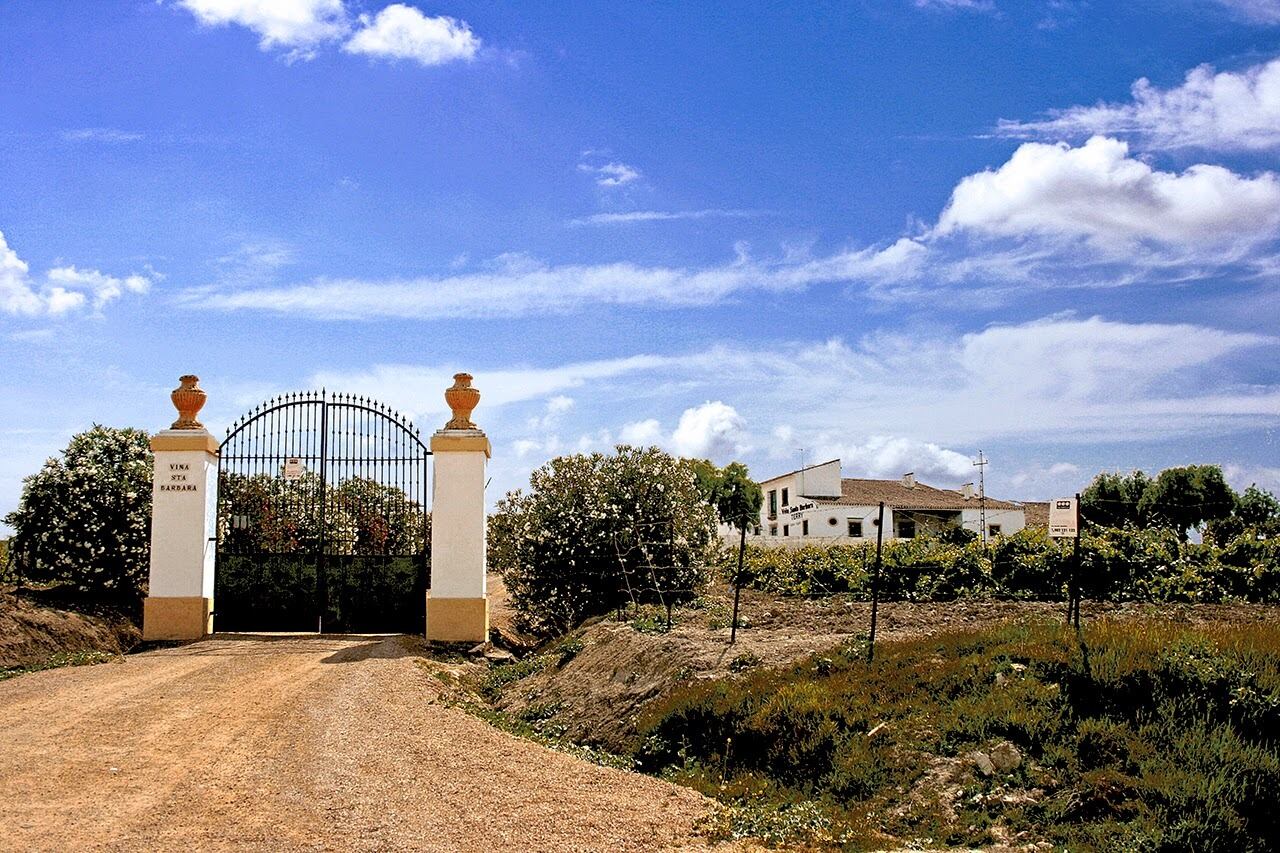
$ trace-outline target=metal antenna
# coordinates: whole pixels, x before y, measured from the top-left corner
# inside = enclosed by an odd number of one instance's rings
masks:
[[[980,515],[980,530],[981,540],[985,549],[988,539],[988,530],[986,520],[985,487],[985,466],[989,463],[981,450],[979,450],[978,459],[972,463],[974,466],[979,468],[979,493]]]

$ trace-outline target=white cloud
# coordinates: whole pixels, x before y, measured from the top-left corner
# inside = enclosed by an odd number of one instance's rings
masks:
[[[1126,142],[1095,136],[1078,148],[1063,144],[1024,143],[1003,166],[965,177],[957,186],[933,233],[942,236],[959,232],[995,237],[1083,238],[1098,248],[1125,249],[1142,242],[1198,248],[1257,243],[1275,238],[1280,221],[1280,180],[1269,171],[1253,178],[1241,177],[1222,167],[1202,164],[1191,166],[1180,174],[1155,170],[1145,162],[1130,158]]]
[[[459,60],[472,60],[480,47],[480,39],[476,37],[466,23],[444,16],[428,17],[414,7],[396,3],[384,8],[371,18],[367,15],[361,16],[361,28],[342,46],[345,52],[395,59],[409,59],[425,66],[437,65]]]
[[[728,461],[746,448],[745,435],[746,429],[744,420],[733,407],[719,401],[710,401],[685,410],[671,438],[671,447],[678,455],[712,459],[718,461]]]
[[[363,14],[356,18],[343,0],[176,0],[177,4],[194,14],[201,24],[208,26],[239,25],[258,34],[261,50],[285,49],[287,60],[312,59],[322,46],[342,41],[342,49],[349,53],[393,59],[409,59],[426,66],[474,58],[481,43],[465,22],[444,16],[428,17],[415,7],[400,3],[390,4],[373,15]]]
[[[658,446],[664,444],[664,438],[660,422],[655,419],[647,419],[641,421],[624,424],[619,431],[619,439],[622,443],[641,447]]]
[[[1276,494],[1280,496],[1280,467],[1275,467],[1233,463],[1229,463],[1223,466],[1224,475],[1230,484],[1238,491],[1242,491],[1253,485]]]
[[[859,443],[833,444],[817,447],[817,457],[822,458],[841,457],[846,475],[879,478],[898,477],[907,472],[913,472],[922,480],[932,483],[938,481],[953,484],[972,479],[976,470],[969,456],[940,446],[935,443],[897,436],[874,435]]]
[[[105,304],[118,298],[125,293],[144,293],[148,291],[152,282],[150,278],[136,274],[120,278],[108,275],[96,270],[81,270],[74,266],[51,268],[47,274],[48,280],[55,285],[54,290],[65,287],[81,289],[92,295],[94,308],[99,311]]]
[[[547,402],[543,413],[529,419],[527,426],[531,430],[546,432],[559,425],[564,415],[572,409],[575,404],[573,398],[563,395],[557,395],[550,398]]]
[[[81,270],[74,266],[58,267],[48,270],[43,283],[37,281],[30,274],[29,266],[8,245],[0,231],[0,311],[10,314],[32,316],[42,315],[61,316],[85,307],[92,300],[93,310],[100,310],[107,304],[127,292],[144,293],[150,288],[151,278],[136,274],[121,278],[110,276],[95,270]]]
[[[320,280],[307,284],[227,290],[208,288],[189,289],[178,300],[189,307],[228,311],[255,310],[324,319],[416,318],[420,319],[485,318],[564,313],[592,304],[639,306],[706,306],[748,291],[796,292],[814,284],[891,280],[916,264],[925,248],[906,238],[884,249],[851,250],[811,260],[756,261],[742,255],[721,266],[701,268],[644,267],[629,263],[550,266],[520,255],[505,257],[492,269],[481,272],[400,280]]]
[[[251,30],[259,36],[261,49],[293,48],[297,58],[309,58],[317,45],[343,37],[348,32],[350,25],[347,11],[342,0],[178,0],[178,5],[193,13],[202,24],[209,26],[239,25]]]
[[[1018,499],[1025,500],[1047,499],[1051,497],[1069,495],[1083,490],[1092,476],[1085,473],[1079,465],[1068,462],[1038,463],[1027,466],[1015,471],[1009,479],[1010,486],[1015,489]]]
[[[1153,86],[1145,77],[1133,83],[1131,103],[1078,106],[1051,112],[1049,119],[1028,122],[1000,121],[996,132],[1004,136],[1059,139],[1084,137],[1096,134],[1137,136],[1147,148],[1166,149],[1189,147],[1229,151],[1270,150],[1280,146],[1280,59],[1273,59],[1238,72],[1217,72],[1207,63],[1189,71],[1181,85],[1167,90]]]
[[[571,225],[599,225],[628,224],[659,221],[698,220],[710,218],[723,218],[736,219],[757,217],[767,215],[767,211],[743,209],[702,209],[698,210],[672,211],[647,210],[612,213],[599,213],[569,221]]]
[[[641,176],[641,172],[637,169],[624,163],[613,160],[602,162],[592,159],[579,162],[578,170],[592,175],[597,185],[606,188],[620,187],[638,180]],[[587,152],[588,156],[594,152]]]

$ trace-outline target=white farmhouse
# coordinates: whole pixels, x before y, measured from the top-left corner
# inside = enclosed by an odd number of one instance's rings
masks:
[[[752,539],[765,544],[825,544],[876,539],[879,504],[884,501],[885,540],[911,537],[958,526],[981,535],[984,516],[988,536],[1015,533],[1027,524],[1023,505],[1012,502],[980,497],[971,483],[957,490],[936,488],[920,482],[910,473],[893,480],[842,478],[839,458],[761,481],[764,498],[759,524]]]

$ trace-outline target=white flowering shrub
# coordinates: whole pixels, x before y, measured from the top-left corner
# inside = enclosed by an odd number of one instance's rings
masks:
[[[15,530],[9,546],[14,571],[29,583],[63,583],[88,593],[136,596],[144,589],[148,573],[151,506],[152,455],[147,432],[129,428],[94,427],[73,437],[60,458],[50,458],[39,472],[26,478],[19,507],[3,519]]]
[[[697,594],[707,581],[716,541],[716,514],[699,489],[691,463],[658,450],[619,446],[614,454],[573,455],[555,458],[531,474],[529,492],[513,491],[500,501],[488,525],[490,566],[502,574],[523,628],[545,634],[565,632],[587,617],[632,604],[655,603],[666,607]]]

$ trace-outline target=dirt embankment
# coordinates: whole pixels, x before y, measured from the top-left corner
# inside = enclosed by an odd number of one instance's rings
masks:
[[[668,633],[642,633],[627,622],[606,620],[587,625],[557,647],[548,647],[543,668],[502,686],[494,705],[500,710],[556,729],[572,740],[623,753],[636,734],[636,723],[646,703],[689,681],[720,678],[751,667],[783,665],[868,633],[871,604],[839,597],[811,600],[779,597],[744,589],[737,643],[728,645],[732,591],[724,585],[712,589],[703,608],[677,610],[675,627]],[[941,603],[889,602],[880,605],[877,634],[880,639],[902,639],[1029,616],[1064,617],[1064,603],[962,601]],[[1257,605],[1096,604],[1084,602],[1081,618],[1120,617],[1156,617],[1197,623],[1266,621],[1280,618],[1280,607]]]
[[[141,642],[139,627],[125,615],[111,608],[94,608],[90,610],[73,610],[26,596],[15,595],[12,590],[0,590],[0,669],[39,665],[58,655],[92,652],[123,654]]]

